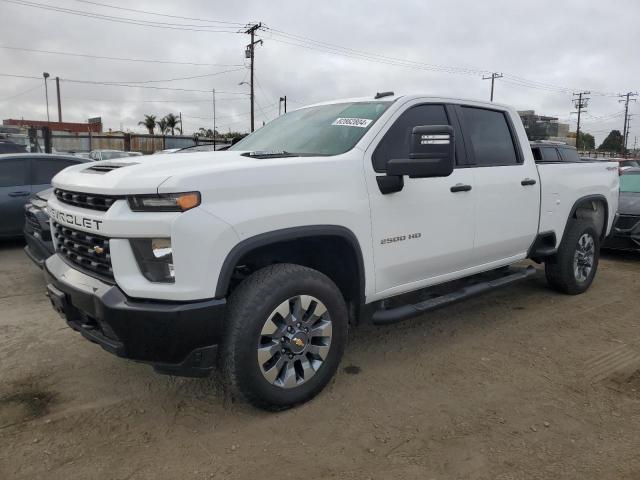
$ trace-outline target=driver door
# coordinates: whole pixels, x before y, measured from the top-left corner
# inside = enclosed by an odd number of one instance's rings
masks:
[[[457,273],[472,266],[475,226],[475,198],[473,170],[465,165],[466,156],[456,115],[452,107],[444,104],[418,102],[398,112],[390,122],[391,128],[382,131],[366,151],[365,164],[370,201],[376,282],[376,294],[382,296],[405,292],[461,276]],[[375,177],[385,174],[386,163],[393,158],[409,158],[411,132],[415,126],[451,125],[454,130],[456,150],[456,164],[451,176],[438,178],[415,178],[403,177],[404,183],[403,189],[395,193],[382,194]]]

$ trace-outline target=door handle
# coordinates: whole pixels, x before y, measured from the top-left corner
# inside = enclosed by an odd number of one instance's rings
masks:
[[[31,193],[27,191],[17,191],[15,192],[10,192],[8,195],[11,197],[22,197],[27,196]]]
[[[471,185],[467,185],[459,183],[451,187],[450,190],[452,192],[466,192],[471,190],[472,189]]]
[[[522,186],[529,186],[534,185],[536,184],[536,180],[531,178],[527,178],[521,181],[521,183]]]

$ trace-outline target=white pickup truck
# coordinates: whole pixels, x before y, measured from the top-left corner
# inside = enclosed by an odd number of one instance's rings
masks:
[[[598,265],[600,243],[611,229],[618,202],[618,167],[616,163],[548,161],[536,164],[521,121],[513,108],[491,103],[415,95],[398,97],[389,92],[372,97],[321,103],[286,113],[225,151],[117,159],[67,168],[53,179],[55,194],[47,204],[57,253],[46,261],[45,274],[50,301],[72,328],[115,355],[153,365],[157,372],[204,377],[219,363],[232,387],[257,407],[279,410],[312,398],[328,383],[338,367],[347,339],[348,326],[359,317],[362,305],[371,304],[373,324],[389,324],[533,275],[534,267],[509,267],[526,258],[545,263],[546,278],[554,289],[570,294],[582,293],[591,285]],[[408,303],[402,294],[419,291],[420,300]]]

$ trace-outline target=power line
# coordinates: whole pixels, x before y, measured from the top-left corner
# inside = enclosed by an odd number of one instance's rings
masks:
[[[35,86],[16,94],[11,96],[0,99],[0,102],[5,102],[21,96],[31,92],[35,90],[43,88],[41,84],[39,84]]]
[[[145,85],[140,85],[136,84],[111,82],[111,83],[101,81],[85,80],[76,79],[60,78],[60,81],[64,82],[73,83],[104,86],[148,89],[174,91],[205,93],[210,93],[210,90],[194,89],[171,87],[164,87]],[[42,79],[38,76],[33,76],[16,74],[0,73],[0,76],[13,78],[36,79]],[[237,95],[248,95],[244,92],[240,92],[218,91],[222,94]]]
[[[4,49],[37,53],[69,56],[74,57],[98,59],[105,60],[149,63],[160,64],[169,64],[191,66],[224,67],[240,67],[244,64],[222,64],[208,63],[186,62],[162,60],[142,59],[135,58],[115,57],[96,55],[68,52],[44,50],[25,48],[12,46],[0,45],[0,48]]]
[[[105,81],[102,83],[109,84],[135,84],[156,83],[160,83],[176,81],[189,80],[195,79],[204,78],[215,76],[222,74],[244,70],[246,68],[242,67],[243,68],[239,68],[212,73],[185,77],[181,77],[166,79],[157,79],[138,81]]]
[[[161,22],[100,14],[91,12],[60,7],[23,0],[0,0],[9,3],[21,6],[25,6],[83,17],[103,20],[115,23],[119,23],[158,28],[164,29],[214,33],[238,33],[235,27],[217,26],[212,30],[213,26],[200,24],[186,24]]]
[[[489,75],[494,72],[474,67],[463,67],[433,64],[375,54],[338,45],[320,41],[299,35],[289,33],[266,26],[266,30],[271,35],[270,39],[274,41],[304,48],[371,62],[421,70],[436,71],[447,73],[476,76],[481,75]],[[566,94],[570,94],[573,89],[539,81],[526,79],[515,75],[503,74],[509,83],[524,87]],[[606,96],[615,96],[615,93],[593,91],[593,95]]]
[[[241,22],[235,22],[216,20],[181,16],[168,14],[163,14],[155,12],[129,8],[107,4],[86,0],[72,0],[81,3],[88,4],[124,11],[128,11],[138,13],[142,13],[150,15],[187,20],[192,20],[210,23],[216,23],[234,25],[238,27],[245,25]]]
[[[149,104],[158,103],[176,104],[193,103],[204,103],[209,104],[210,100],[206,99],[177,99],[171,100],[161,99],[163,100],[155,99],[136,100],[132,99],[115,99],[93,98],[69,96],[65,96],[66,101],[67,100],[90,101],[99,102],[127,104],[130,103],[151,103]],[[231,97],[216,97],[216,101],[245,101],[245,98]]]

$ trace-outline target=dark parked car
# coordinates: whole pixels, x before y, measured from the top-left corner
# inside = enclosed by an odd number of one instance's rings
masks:
[[[13,153],[23,153],[27,151],[24,145],[19,144],[9,141],[4,140],[0,140],[0,154]]]
[[[24,229],[23,231],[26,243],[25,252],[32,261],[41,268],[45,260],[54,253],[54,249],[52,241],[49,219],[46,209],[48,199],[53,193],[53,187],[31,195],[24,207],[25,216]]]
[[[611,233],[604,243],[604,248],[640,251],[640,168],[629,168],[622,172],[620,178],[620,191],[618,213],[618,218],[612,229]]]
[[[69,166],[88,161],[75,157],[69,156],[23,153],[25,154],[8,154],[0,155],[0,219],[0,238],[10,238],[19,237],[23,234],[24,214],[24,205],[32,194],[49,188],[52,177],[61,170]]]

